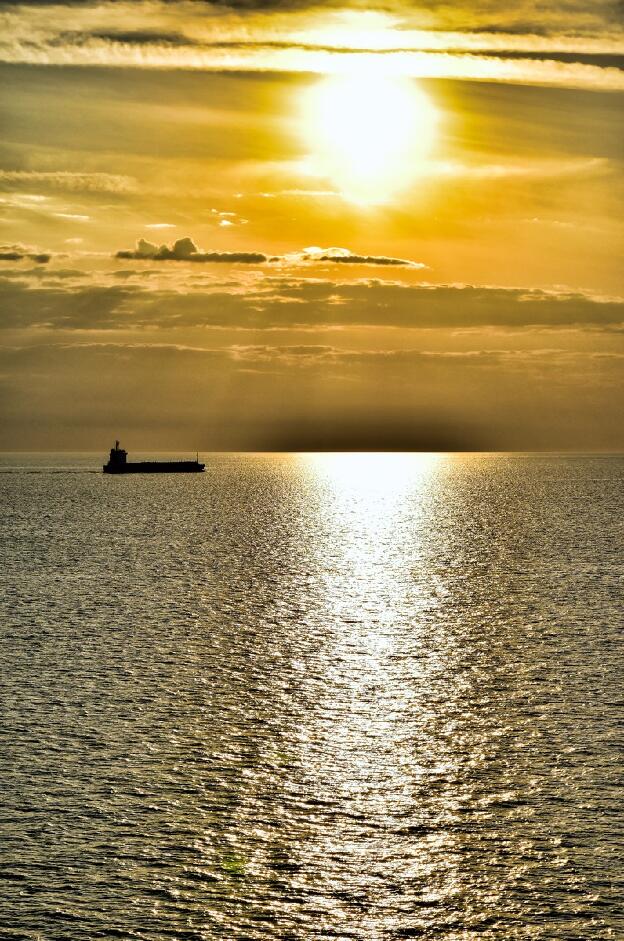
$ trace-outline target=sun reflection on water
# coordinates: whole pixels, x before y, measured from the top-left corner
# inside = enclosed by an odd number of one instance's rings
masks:
[[[357,505],[362,511],[363,519],[370,525],[374,516],[379,524],[388,520],[388,511],[399,508],[403,500],[412,493],[425,491],[436,468],[444,458],[442,454],[432,453],[333,452],[301,455],[301,460],[319,479],[327,484],[331,495],[337,503],[353,507]]]
[[[5,912],[23,911],[21,934],[74,939],[79,921],[86,937],[104,936],[125,912],[124,936],[270,939],[511,938],[615,938],[619,924],[617,846],[612,830],[621,790],[616,748],[621,657],[616,584],[621,572],[608,523],[614,507],[621,509],[622,459],[506,456],[324,454],[213,456],[205,479],[130,481],[112,489],[96,474],[0,475],[19,515],[23,555],[36,559],[37,577],[10,545],[19,605],[12,641],[1,649],[11,694],[6,717],[9,772],[16,786],[7,806],[13,878],[7,881]],[[42,512],[68,537],[41,548]],[[603,509],[593,500],[597,480],[604,489]],[[82,874],[85,892],[75,893],[76,871]],[[50,769],[61,769],[51,790]]]
[[[360,640],[370,650],[388,649],[391,637],[378,626],[396,621],[397,611],[404,610],[404,599],[397,598],[397,592],[405,593],[405,569],[418,554],[421,534],[416,523],[421,518],[435,485],[438,467],[446,458],[436,453],[359,453],[303,454],[300,459],[322,493],[321,513],[325,516],[326,538],[318,546],[324,558],[333,557],[337,565],[329,571],[346,581],[344,586],[334,585],[326,597],[331,600],[334,616],[360,625]]]

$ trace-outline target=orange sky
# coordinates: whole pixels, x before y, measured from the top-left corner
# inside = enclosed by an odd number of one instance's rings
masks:
[[[493,448],[621,448],[622,441],[622,90],[622,31],[610,2],[525,4],[390,5],[380,12],[326,5],[170,3],[0,4],[0,344],[0,413],[5,448],[101,448],[117,435],[136,448]]]

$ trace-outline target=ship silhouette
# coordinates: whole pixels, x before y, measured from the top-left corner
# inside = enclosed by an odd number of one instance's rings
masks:
[[[127,462],[127,451],[119,447],[119,441],[115,441],[115,447],[111,449],[108,463],[103,466],[103,472],[109,474],[150,473],[196,473],[205,471],[205,465],[197,460],[193,461],[167,461]]]

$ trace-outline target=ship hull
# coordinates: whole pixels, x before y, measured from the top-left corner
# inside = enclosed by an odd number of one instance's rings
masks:
[[[133,474],[156,473],[199,473],[205,471],[205,465],[195,461],[182,462],[146,462],[126,463],[118,466],[114,466],[109,464],[103,466],[103,472],[107,474]]]

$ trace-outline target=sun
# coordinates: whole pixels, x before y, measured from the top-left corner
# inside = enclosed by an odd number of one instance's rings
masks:
[[[303,105],[304,135],[310,151],[310,162],[315,172],[331,181],[345,197],[355,202],[367,205],[389,202],[417,175],[433,143],[438,115],[432,102],[414,82],[404,77],[358,71],[352,74],[334,75],[322,80],[306,92]]]

